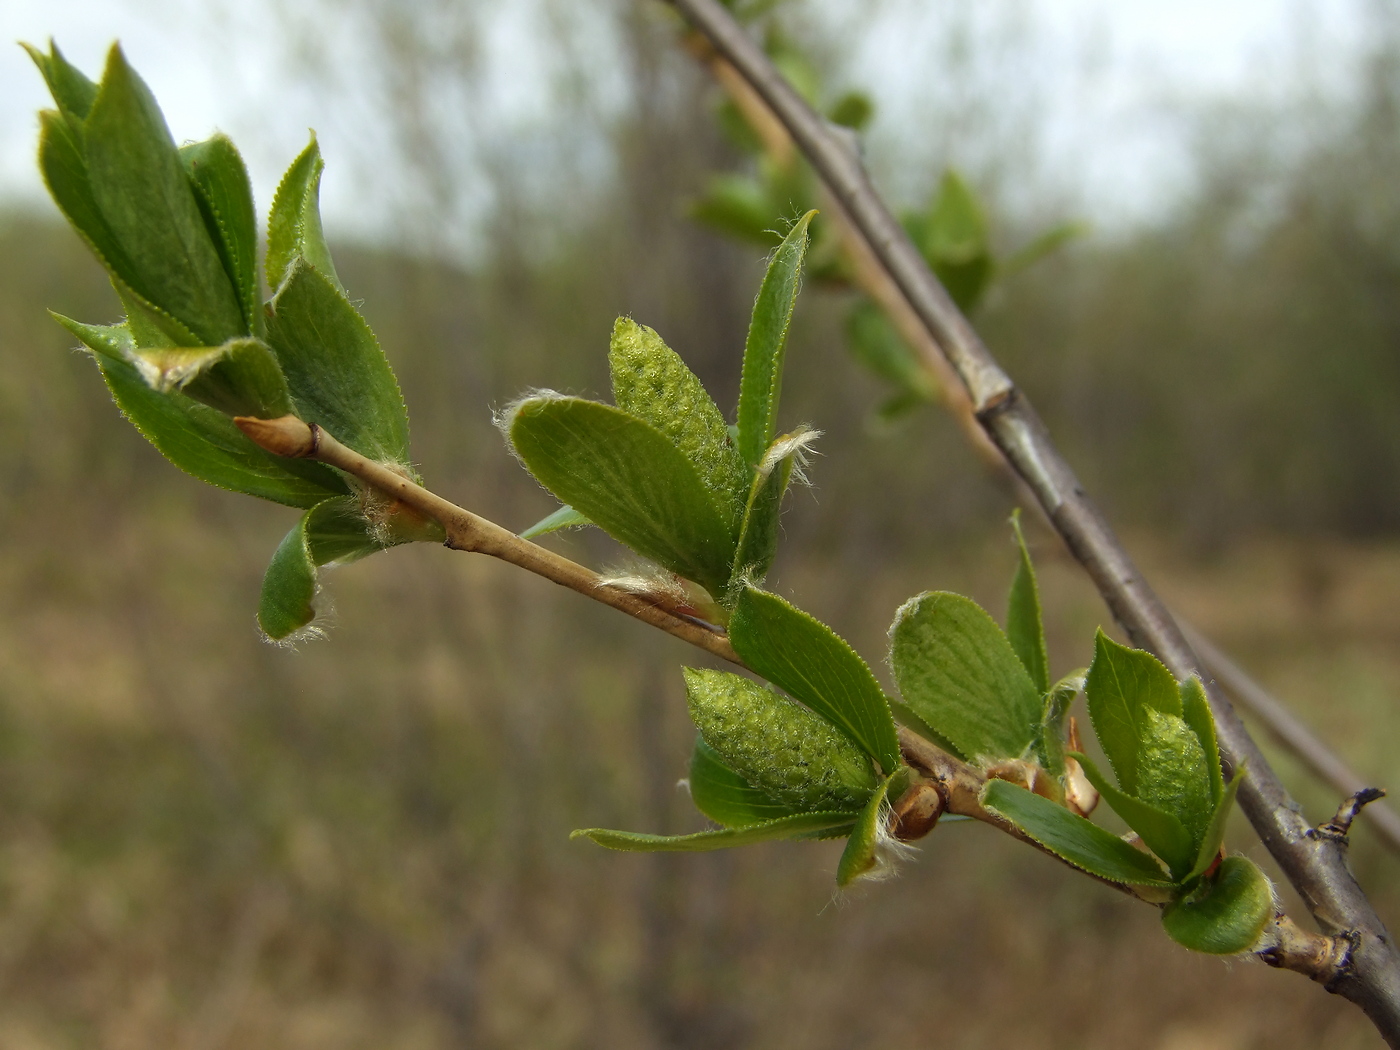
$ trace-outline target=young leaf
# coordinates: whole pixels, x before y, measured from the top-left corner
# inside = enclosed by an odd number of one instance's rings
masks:
[[[887,700],[867,665],[844,640],[822,623],[773,594],[746,586],[739,595],[729,627],[730,640],[736,651],[750,668],[798,699],[847,734],[877,760],[887,775],[897,770],[902,763],[895,726]]]
[[[686,668],[684,672],[690,714],[706,743],[749,784],[773,799],[799,811],[859,811],[878,784],[868,757],[845,734],[814,713],[744,677],[721,671]]]
[[[196,200],[229,279],[237,292],[246,332],[261,332],[262,319],[257,262],[257,223],[249,177],[242,159],[234,145],[225,135],[218,134],[209,139],[181,147],[180,157],[196,190]]]
[[[266,339],[277,354],[300,418],[325,426],[339,441],[372,460],[403,465],[410,463],[408,416],[397,380],[371,329],[351,304],[323,273],[297,258],[270,305]]]
[[[1041,765],[1054,776],[1062,776],[1065,771],[1064,755],[1065,741],[1064,719],[1067,711],[1074,698],[1084,687],[1085,671],[1081,669],[1066,676],[1052,686],[1043,699],[1043,711],[1039,728],[1036,748]]]
[[[50,92],[67,123],[79,133],[96,97],[98,87],[79,70],[68,62],[54,42],[50,39],[50,54],[46,55],[35,47],[26,43],[22,44],[43,75]]]
[[[846,334],[849,347],[857,361],[900,389],[897,399],[910,408],[934,399],[937,392],[929,372],[919,362],[882,310],[869,300],[863,300],[852,309],[846,319]]]
[[[778,211],[762,183],[748,175],[726,174],[710,178],[704,194],[690,205],[689,214],[692,219],[715,230],[768,249],[779,243],[780,237],[775,231],[780,221]]]
[[[1242,777],[1243,770],[1239,769],[1226,786],[1203,836],[1195,864],[1186,877],[1186,881],[1196,878],[1208,870],[1219,854],[1222,847],[1228,821]]]
[[[777,552],[782,502],[797,461],[808,444],[818,436],[815,432],[804,429],[776,440],[756,467],[742,521],[731,578],[736,583],[741,581],[756,585],[761,584]]]
[[[1151,857],[1089,821],[1020,786],[1004,780],[988,780],[982,794],[983,806],[1006,819],[1030,837],[1076,867],[1110,881],[1131,885],[1169,887],[1174,884]]]
[[[1225,789],[1214,722],[1207,695],[1199,677],[1191,674],[1179,687],[1182,703],[1182,717],[1198,738],[1206,757],[1211,783],[1211,797],[1216,806],[1221,801]]]
[[[1146,707],[1142,713],[1144,733],[1137,774],[1137,796],[1161,809],[1175,814],[1186,828],[1194,844],[1199,845],[1215,809],[1207,760],[1197,737],[1181,718]],[[1194,848],[1187,867],[1194,862]]]
[[[287,383],[270,348],[259,339],[247,337],[233,340],[220,347],[170,347],[133,349],[130,357],[150,386],[162,392],[176,390],[229,416],[241,415],[274,418],[292,413],[293,408]]]
[[[857,817],[857,813],[802,813],[741,828],[732,828],[675,836],[669,836],[603,829],[582,829],[571,832],[570,839],[585,837],[602,846],[616,850],[638,852],[703,852],[740,846],[778,839],[806,837],[827,837],[818,833],[849,829]]]
[[[509,441],[528,469],[549,491],[587,517],[615,539],[680,576],[698,582],[713,594],[724,593],[735,548],[727,523],[690,462],[667,437],[648,424],[614,407],[581,399],[551,396],[528,399],[517,406],[509,422]]]
[[[800,285],[801,272],[808,244],[808,228],[815,212],[810,210],[792,228],[772,256],[754,306],[743,359],[741,389],[737,415],[738,447],[744,461],[752,467],[758,464],[776,436],[776,424],[786,340]]]
[[[531,539],[567,528],[586,526],[593,524],[587,517],[568,505],[564,505],[518,535],[523,539]]]
[[[1044,695],[1050,688],[1048,661],[1036,575],[1021,529],[1019,508],[1012,516],[1011,521],[1019,552],[1019,561],[1009,596],[1006,634],[1013,650],[1021,661],[1038,691]]]
[[[83,130],[83,150],[93,197],[110,230],[132,263],[133,272],[123,278],[144,298],[174,316],[198,336],[203,345],[216,345],[249,332],[235,291],[207,229],[189,179],[163,117],[148,88],[114,45],[109,54],[105,72]]]
[[[1162,923],[1170,937],[1189,949],[1210,954],[1230,955],[1248,952],[1257,944],[1274,909],[1272,886],[1268,879],[1253,862],[1243,857],[1225,857],[1216,873],[1203,889],[1169,905],[1163,910]]]
[[[609,360],[615,404],[619,409],[642,420],[664,433],[694,466],[716,506],[724,512],[733,534],[737,537],[745,500],[749,493],[750,473],[730,440],[725,419],[696,376],[653,330],[624,317],[617,319],[612,336]]]
[[[878,848],[881,835],[881,820],[887,813],[886,799],[891,781],[900,774],[896,773],[883,780],[862,811],[840,859],[837,870],[837,886],[843,888],[856,879],[872,872],[879,863]]]
[[[692,800],[705,816],[725,827],[739,828],[752,826],[795,814],[793,808],[777,801],[751,785],[746,779],[723,763],[722,759],[701,737],[697,737],[690,768],[689,784]]]
[[[967,184],[951,169],[944,176],[925,223],[922,242],[926,259],[958,307],[965,312],[972,310],[980,300],[993,276],[994,263],[990,250],[987,223],[980,204]]]
[[[317,568],[331,563],[353,561],[383,548],[360,511],[358,498],[346,496],[326,500],[307,511],[278,547],[265,574],[258,613],[258,621],[263,631],[273,640],[283,639],[310,623],[315,615],[314,601],[318,589]]]
[[[1002,632],[989,615],[969,598],[946,592],[928,592],[908,601],[898,612],[891,630],[891,663],[902,697],[920,718],[949,739],[961,753],[973,760],[1020,758],[1035,740],[1043,709],[1040,694]]]
[[[1100,630],[1096,636],[1095,655],[1087,677],[1085,689],[1089,712],[1098,738],[1116,774],[1120,787],[1129,794],[1140,795],[1138,775],[1139,755],[1144,737],[1144,708],[1180,717],[1182,713],[1182,700],[1175,680],[1165,666],[1149,653],[1120,645],[1110,639]]]
[[[120,411],[175,466],[210,484],[295,507],[310,508],[332,496],[345,495],[349,491],[341,477],[329,467],[313,461],[272,456],[252,443],[235,427],[229,417],[179,394],[160,392],[150,387],[129,359],[135,348],[127,328],[85,325],[56,314],[54,318],[90,348]]]
[[[1148,848],[1166,863],[1174,878],[1181,881],[1187,878],[1196,860],[1199,846],[1178,817],[1151,804],[1121,791],[1104,777],[1092,760],[1077,751],[1072,755],[1080,764],[1086,776],[1110,807],[1137,833]]]
[[[290,272],[294,263],[299,257],[324,276],[341,295],[346,292],[337,275],[324,237],[319,209],[319,188],[324,166],[314,132],[309,143],[293,162],[283,177],[275,194],[268,222],[268,242],[265,264],[268,286],[276,292]]]

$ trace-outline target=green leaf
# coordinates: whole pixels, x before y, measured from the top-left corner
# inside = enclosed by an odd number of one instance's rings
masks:
[[[237,295],[207,229],[192,186],[163,117],[148,88],[114,45],[83,131],[84,154],[93,198],[111,232],[131,262],[132,272],[121,276],[138,294],[177,319],[197,335],[204,345],[216,345],[249,332]]]
[[[1038,691],[1043,694],[1050,689],[1049,668],[1036,575],[1021,529],[1019,508],[1012,516],[1011,521],[1019,552],[1019,561],[1009,596],[1006,634],[1013,650],[1021,661]]]
[[[858,362],[871,371],[900,389],[902,398],[913,405],[931,400],[937,395],[932,379],[880,308],[869,300],[862,300],[851,311],[846,320],[846,332],[849,348]]]
[[[202,344],[198,336],[181,322],[167,312],[155,306],[139,295],[116,276],[111,276],[111,282],[123,306],[126,316],[126,324],[137,348],[158,348],[179,347],[200,348]]]
[[[754,306],[744,354],[737,418],[739,453],[750,466],[757,465],[773,442],[777,432],[777,417],[786,340],[800,286],[801,273],[808,245],[808,228],[816,211],[809,211],[795,223],[771,258]]]
[[[341,442],[373,460],[406,466],[410,462],[408,416],[397,380],[372,331],[341,291],[320,271],[297,258],[272,301],[266,339],[277,354],[300,418],[323,426]]]
[[[1147,707],[1143,712],[1144,735],[1139,760],[1136,794],[1145,801],[1174,814],[1182,821],[1195,844],[1200,844],[1215,808],[1207,759],[1195,734],[1179,716],[1168,715]],[[1194,848],[1187,866],[1194,861]]]
[[[1038,735],[1037,748],[1040,764],[1055,777],[1063,776],[1065,771],[1064,754],[1065,740],[1064,719],[1068,709],[1074,698],[1084,687],[1085,670],[1081,669],[1066,676],[1054,684],[1043,698],[1043,710]]]
[[[1004,780],[994,779],[987,782],[982,794],[982,806],[1006,819],[1030,837],[1076,867],[1110,881],[1130,885],[1169,887],[1174,884],[1151,857],[1082,817],[1020,786]]]
[[[862,811],[840,859],[837,870],[837,885],[844,888],[853,881],[874,871],[879,863],[878,849],[882,832],[881,823],[887,809],[885,802],[891,782],[900,773],[895,773],[883,780]]]
[[[1180,684],[1179,689],[1182,701],[1182,717],[1198,738],[1206,757],[1211,783],[1211,798],[1217,806],[1223,796],[1225,788],[1214,721],[1206,692],[1199,678],[1193,674]]]
[[[1272,887],[1268,879],[1256,865],[1245,857],[1226,857],[1214,876],[1201,890],[1167,906],[1163,912],[1162,921],[1167,933],[1176,941],[1191,950],[1218,955],[1230,955],[1248,952],[1257,944],[1274,910]]]
[[[75,131],[79,131],[91,108],[99,88],[79,70],[68,62],[51,38],[49,55],[26,43],[22,44],[43,75],[50,92],[61,112],[63,117]]]
[[[209,139],[180,147],[180,156],[196,192],[196,199],[227,275],[237,293],[246,332],[260,332],[262,323],[261,299],[257,266],[257,222],[249,177],[243,161],[235,146],[225,135],[217,134]]]
[[[925,592],[901,606],[891,629],[891,664],[903,699],[924,722],[951,740],[959,751],[976,762],[1022,757],[1036,739],[1042,713],[1041,696],[1000,628],[982,608],[966,597],[946,592]]]
[[[314,602],[318,589],[317,568],[334,562],[350,562],[382,549],[361,511],[358,497],[344,496],[327,500],[308,510],[279,545],[265,574],[258,613],[258,621],[263,631],[273,640],[281,640],[309,624],[315,616]]]
[[[513,447],[533,476],[549,491],[587,517],[615,539],[680,576],[698,582],[715,595],[724,594],[735,550],[729,527],[689,459],[659,430],[619,409],[582,399],[543,395],[520,402],[509,418],[508,434]]]
[[[518,535],[523,539],[531,539],[567,528],[586,526],[593,524],[587,517],[568,505],[564,505]]]
[[[1244,772],[1241,767],[1226,786],[1203,836],[1195,864],[1187,876],[1187,881],[1203,874],[1214,862],[1222,847],[1229,817]]]
[[[977,305],[990,282],[994,271],[994,262],[991,255],[987,222],[980,203],[967,185],[955,171],[947,170],[924,224],[922,243],[925,256],[937,276],[960,309],[967,313]]]
[[[866,664],[847,643],[824,624],[775,595],[747,586],[740,594],[728,629],[732,646],[750,668],[789,693],[842,730],[877,760],[886,774],[895,772],[902,764],[894,722],[886,698]]]
[[[827,117],[832,123],[859,131],[867,125],[874,115],[874,103],[864,92],[850,91],[840,97],[827,111]]]
[[[338,277],[324,238],[319,208],[319,188],[324,166],[314,132],[309,143],[293,162],[283,177],[275,194],[268,221],[268,243],[265,264],[268,286],[276,292],[292,271],[293,264],[299,257],[324,276],[333,287],[343,295],[345,291]]]
[[[271,349],[259,339],[246,337],[232,340],[220,347],[154,347],[132,349],[131,359],[149,385],[161,392],[176,390],[227,415],[275,418],[292,413],[293,409],[287,382]]]
[[[1129,794],[1140,796],[1138,769],[1145,730],[1143,710],[1151,709],[1178,717],[1182,715],[1182,702],[1176,681],[1164,665],[1149,653],[1123,646],[1111,640],[1100,630],[1096,636],[1095,655],[1087,677],[1085,691],[1090,716],[1101,745],[1115,771],[1120,787]]]
[[[1122,792],[1105,778],[1092,760],[1081,753],[1076,752],[1071,755],[1078,761],[1087,777],[1110,807],[1137,833],[1148,848],[1166,863],[1174,878],[1181,882],[1187,878],[1197,857],[1199,842],[1192,837],[1180,819],[1150,803]]]
[[[732,534],[737,537],[751,475],[730,439],[725,419],[696,376],[654,331],[627,318],[617,319],[612,336],[609,359],[615,404],[619,409],[646,422],[667,436],[697,470],[715,505],[725,513]]]
[[[689,784],[692,800],[705,816],[726,827],[737,828],[748,827],[795,814],[793,808],[777,801],[751,785],[745,778],[724,764],[721,758],[701,737],[697,737],[690,768]]]
[[[706,831],[687,835],[669,836],[603,829],[582,829],[571,832],[570,839],[585,837],[602,846],[616,850],[636,852],[703,852],[740,846],[778,839],[816,837],[814,833],[849,828],[858,815],[854,813],[803,813],[745,827]]]
[[[725,234],[768,249],[779,243],[781,238],[777,232],[781,217],[764,185],[749,175],[726,174],[712,178],[707,185],[705,194],[690,205],[689,214],[693,220]]]
[[[1060,249],[1064,245],[1087,234],[1090,230],[1086,223],[1071,221],[1056,226],[1042,233],[1000,262],[999,268],[1003,277],[1009,277],[1020,272]]]
[[[743,518],[731,577],[732,581],[759,585],[768,571],[776,554],[779,536],[782,503],[791,478],[803,451],[817,435],[814,431],[800,430],[777,440],[754,470],[754,476]]]
[[[105,381],[123,415],[172,463],[191,475],[216,486],[300,508],[310,508],[331,496],[344,495],[349,491],[341,477],[329,467],[310,460],[288,459],[271,455],[249,441],[225,415],[179,394],[160,392],[151,388],[128,358],[135,349],[127,328],[85,325],[56,314],[54,318],[92,350]]]
[[[771,690],[741,676],[719,671],[688,668],[684,669],[689,713],[707,744],[746,782],[770,797],[800,811],[858,811],[879,784],[868,757],[847,735],[822,717]]]

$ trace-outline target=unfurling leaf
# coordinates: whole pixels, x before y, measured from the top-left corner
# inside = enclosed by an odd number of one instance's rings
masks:
[[[519,534],[521,539],[531,539],[564,529],[592,525],[592,521],[569,505],[564,505]]]
[[[615,850],[635,852],[704,852],[780,839],[819,837],[832,837],[849,831],[857,817],[856,813],[803,813],[741,828],[728,828],[685,835],[669,836],[603,829],[582,829],[571,832],[570,839],[587,838],[599,845]]]
[[[1198,738],[1207,761],[1211,784],[1211,798],[1217,806],[1222,799],[1225,789],[1215,726],[1207,695],[1199,677],[1193,674],[1180,684],[1179,689],[1182,701],[1182,717]]]
[[[1138,797],[1162,810],[1173,813],[1181,820],[1196,845],[1200,843],[1216,806],[1211,796],[1211,780],[1205,755],[1197,737],[1181,718],[1146,707],[1143,711],[1144,735],[1138,770]],[[1195,859],[1194,854],[1186,863],[1188,869]]]
[[[1166,667],[1150,653],[1126,647],[1111,640],[1100,630],[1096,638],[1095,655],[1087,676],[1085,690],[1088,707],[1096,734],[1117,776],[1119,786],[1130,795],[1139,795],[1139,768],[1145,732],[1145,709],[1181,718],[1182,700],[1176,681]]]
[[[275,293],[291,272],[293,264],[299,257],[325,277],[334,288],[343,294],[345,290],[337,275],[323,234],[319,206],[320,182],[324,166],[314,134],[309,143],[285,173],[275,195],[268,222],[268,242],[265,263],[268,285]]]
[[[719,755],[705,741],[703,737],[698,737],[693,752],[689,775],[689,786],[692,800],[700,811],[720,825],[735,828],[747,827],[795,814],[792,807],[778,801],[751,785],[745,778],[725,764]]]
[[[1128,825],[1154,854],[1166,863],[1176,881],[1185,881],[1196,861],[1200,843],[1188,830],[1175,813],[1121,791],[1107,780],[1089,757],[1077,752],[1072,755],[1079,763],[1086,777],[1107,803]]]
[[[225,135],[218,134],[205,141],[180,147],[180,156],[196,192],[196,199],[229,278],[237,292],[247,332],[260,333],[262,324],[257,257],[257,221],[248,173],[241,157],[234,145]]]
[[[761,584],[776,554],[779,536],[782,502],[793,474],[797,470],[806,449],[819,435],[815,431],[801,430],[776,440],[756,467],[741,526],[731,579],[737,584]]]
[[[1273,887],[1261,870],[1246,857],[1225,857],[1217,870],[1198,890],[1165,907],[1161,920],[1169,936],[1187,948],[1200,952],[1222,955],[1240,954],[1254,949],[1274,911]]]
[[[154,347],[133,349],[130,358],[150,386],[162,392],[177,390],[199,402],[230,416],[253,416],[266,419],[290,414],[293,410],[288,384],[271,349],[260,339],[245,336],[218,347]]]
[[[789,693],[849,736],[879,762],[885,775],[895,772],[902,764],[896,731],[889,704],[868,666],[853,649],[827,626],[773,594],[747,586],[740,592],[728,630],[733,647],[750,668]]]
[[[1188,880],[1201,875],[1209,869],[1219,855],[1222,848],[1227,824],[1243,774],[1243,768],[1237,770],[1234,776],[1225,788],[1203,836],[1195,864],[1187,876]]]
[[[726,672],[686,668],[684,672],[690,713],[703,738],[727,766],[762,793],[792,809],[802,811],[855,811],[861,809],[879,784],[867,755],[845,734],[814,713],[744,677]]]
[[[985,762],[1022,758],[1036,739],[1042,715],[1041,696],[1001,629],[979,605],[965,597],[947,592],[928,592],[912,599],[899,609],[891,631],[891,664],[904,702],[929,726],[947,738],[968,760]]]
[[[889,864],[889,857],[881,858],[882,839],[887,843],[892,841],[882,824],[890,812],[886,800],[891,784],[897,777],[903,779],[903,773],[896,773],[884,779],[865,805],[844,850],[837,867],[837,886],[843,888],[859,878],[880,877],[882,860]]]
[[[699,583],[716,596],[725,593],[734,554],[734,541],[727,522],[689,459],[658,429],[617,408],[577,398],[542,396],[521,401],[509,418],[508,436],[519,457],[542,485],[623,544],[682,577]]]
[[[1049,669],[1040,602],[1035,571],[1023,536],[1018,510],[1012,516],[1011,521],[1019,552],[1019,560],[1009,596],[1006,634],[1013,650],[1021,661],[1038,691],[1044,695],[1050,688]]]

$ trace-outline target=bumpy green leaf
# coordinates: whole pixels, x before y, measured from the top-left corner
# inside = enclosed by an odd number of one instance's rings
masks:
[[[331,563],[353,561],[381,549],[382,545],[375,539],[355,497],[345,496],[327,500],[308,510],[280,544],[265,574],[258,613],[259,624],[265,633],[274,640],[284,639],[311,622],[315,615],[314,601],[318,587],[317,568]]]
[[[299,257],[324,276],[335,289],[344,295],[344,289],[336,272],[324,238],[319,208],[319,190],[324,164],[313,132],[310,142],[285,173],[275,195],[269,217],[267,250],[265,264],[268,286],[276,291],[291,272],[293,264]]]
[[[815,434],[809,431],[801,431],[779,438],[756,467],[742,521],[731,579],[757,585],[761,583],[776,555],[780,529],[782,503],[798,459]]]
[[[1225,788],[1203,836],[1196,861],[1187,877],[1187,881],[1201,875],[1213,864],[1222,847],[1229,818],[1243,773],[1243,769],[1239,769]]]
[[[130,357],[150,386],[163,392],[178,389],[188,396],[225,414],[274,418],[291,413],[293,409],[287,382],[271,349],[259,339],[247,337],[233,340],[220,347],[155,347],[134,349]]]
[[[881,823],[887,812],[885,802],[891,782],[901,774],[896,773],[884,779],[866,804],[845,847],[837,869],[837,886],[844,887],[875,869],[879,861],[878,850],[881,833]]]
[[[989,781],[983,791],[982,802],[986,808],[1008,820],[1036,841],[1076,867],[1108,880],[1130,885],[1170,887],[1173,882],[1151,857],[1082,817],[1020,786],[1003,780],[994,779]]]
[[[1009,597],[1006,634],[1013,650],[1021,661],[1038,691],[1043,694],[1050,689],[1049,668],[1036,575],[1023,535],[1017,510],[1013,515],[1011,521],[1019,552],[1019,560]]]
[[[79,70],[68,62],[54,42],[50,39],[50,51],[48,55],[27,43],[22,45],[39,68],[53,97],[66,121],[78,130],[90,111],[98,90],[97,86]]]
[[[83,130],[83,149],[92,195],[111,232],[131,261],[133,273],[121,275],[138,294],[178,319],[207,345],[217,345],[249,331],[235,290],[206,227],[194,191],[162,115],[148,88],[126,61],[119,47],[114,46]]]
[[[409,464],[409,428],[406,408],[395,375],[368,325],[335,285],[321,272],[297,258],[272,302],[266,338],[277,354],[300,418],[322,425],[341,442],[373,460],[403,465]]]
[[[689,784],[692,800],[702,813],[722,826],[734,828],[748,827],[795,814],[793,808],[775,800],[753,786],[742,776],[727,766],[702,737],[697,737],[690,767]]]
[[[1138,797],[1178,817],[1192,837],[1193,844],[1199,844],[1215,808],[1207,760],[1197,737],[1181,718],[1146,708],[1142,711],[1144,733],[1137,774]],[[1194,862],[1194,849],[1186,867]]]
[[[528,399],[517,406],[509,422],[509,440],[529,471],[558,498],[576,509],[620,542],[684,578],[699,582],[717,596],[726,588],[735,545],[727,523],[691,463],[660,430],[614,407],[580,399],[551,396]]]
[[[720,671],[685,668],[684,673],[690,714],[706,743],[751,786],[797,811],[858,811],[879,783],[864,752],[831,723],[788,699],[742,676]]]
[[[1198,676],[1192,675],[1181,683],[1179,689],[1182,701],[1182,717],[1199,739],[1206,758],[1211,782],[1211,798],[1217,806],[1223,796],[1224,784],[1214,720],[1205,690]]]
[[[902,765],[895,726],[886,698],[866,664],[846,642],[825,625],[775,595],[748,586],[741,591],[729,626],[730,642],[748,667],[785,690],[843,731],[879,762],[886,775],[894,772]]]
[[[750,467],[758,464],[777,435],[777,417],[786,340],[800,285],[801,272],[808,245],[808,228],[815,212],[810,210],[789,231],[771,259],[755,303],[745,348],[737,419],[739,452]]]
[[[999,627],[981,607],[966,597],[946,592],[928,592],[908,601],[898,612],[891,631],[891,664],[903,699],[923,721],[952,741],[960,752],[976,762],[1021,757],[1036,739],[1042,712],[1041,696]]]
[[[654,331],[626,318],[618,318],[613,331],[609,359],[615,403],[619,409],[646,422],[667,436],[694,466],[716,506],[724,512],[732,534],[737,538],[741,517],[749,491],[750,473],[730,439],[724,418],[696,376]]]
[[[207,140],[180,147],[180,157],[196,190],[196,199],[230,281],[237,292],[246,332],[261,332],[262,318],[257,262],[257,223],[249,177],[242,159],[234,145],[226,136],[219,134]]]
[[[1166,863],[1174,878],[1180,881],[1187,878],[1197,858],[1199,844],[1176,815],[1121,791],[1104,777],[1093,761],[1081,753],[1074,753],[1073,757],[1079,762],[1085,774],[1109,806],[1137,833],[1148,848]]]
[[[225,415],[179,394],[160,392],[150,387],[129,359],[135,348],[127,328],[85,325],[55,314],[55,318],[95,353],[97,364],[121,412],[172,464],[210,484],[300,508],[308,508],[348,490],[343,480],[332,469],[314,461],[277,457],[263,451],[246,438]]]
[[[1180,718],[1182,711],[1182,700],[1175,680],[1165,666],[1149,653],[1123,646],[1111,640],[1100,629],[1096,638],[1095,656],[1088,674],[1085,689],[1089,712],[1098,738],[1116,774],[1120,787],[1129,794],[1140,795],[1138,768],[1145,730],[1143,710],[1150,709]]]
[[[1167,906],[1163,911],[1162,923],[1170,937],[1189,949],[1210,954],[1229,955],[1248,952],[1257,944],[1274,909],[1272,888],[1268,879],[1256,865],[1245,857],[1225,857],[1216,873],[1199,891]]]
[[[675,836],[668,836],[604,829],[581,829],[571,833],[570,839],[585,837],[602,846],[616,850],[636,852],[703,852],[740,846],[778,839],[789,839],[803,837],[827,837],[819,833],[849,829],[857,817],[856,813],[803,813],[741,828],[732,828]]]
[[[519,534],[520,538],[531,539],[564,529],[592,525],[592,521],[569,505],[564,505]]]

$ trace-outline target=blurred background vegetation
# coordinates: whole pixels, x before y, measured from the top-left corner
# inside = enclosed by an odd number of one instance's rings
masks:
[[[1153,914],[982,828],[941,827],[897,881],[832,899],[838,844],[780,844],[700,857],[634,857],[566,840],[578,825],[681,831],[700,824],[677,784],[692,742],[678,670],[695,652],[507,566],[431,548],[401,550],[330,575],[330,637],[291,653],[260,642],[252,620],[262,568],[293,515],[183,478],[117,417],[96,374],[42,307],[98,322],[119,313],[99,270],[51,211],[17,208],[0,228],[0,1048],[562,1048],[1145,1047],[1169,1050],[1381,1045],[1359,1014],[1291,975],[1189,955],[1162,937]],[[1149,223],[1100,231],[996,288],[978,320],[1171,602],[1260,676],[1375,783],[1395,785],[1400,714],[1400,15],[1375,4],[1354,92],[1308,111],[1236,99],[1197,112],[1196,187]],[[553,504],[504,452],[489,412],[529,385],[604,392],[606,333],[620,312],[658,329],[728,405],[762,257],[689,223],[684,211],[711,173],[743,163],[715,126],[715,89],[679,47],[664,11],[635,4],[540,4],[549,135],[483,129],[484,4],[351,0],[285,10],[278,26],[313,86],[364,95],[365,165],[392,155],[403,175],[396,237],[337,244],[338,265],[396,366],[414,419],[415,453],[433,488],[505,524],[524,529]],[[1004,524],[1012,502],[936,408],[877,424],[881,385],[850,362],[841,335],[848,299],[810,288],[801,303],[789,359],[784,418],[824,429],[811,490],[792,498],[774,583],[879,662],[893,609],[920,589],[959,589],[999,612],[1014,559]],[[953,161],[986,198],[998,242],[1013,246],[1067,214],[1061,193],[1028,191],[1031,99],[997,110],[997,71],[1027,42],[953,21],[942,54],[960,90],[939,93],[919,124],[872,131],[872,165],[908,204],[920,204]],[[1047,533],[1037,537],[1055,670],[1084,665],[1104,609]],[[1400,922],[1397,862],[1360,828],[1353,860],[1391,924]],[[792,18],[789,29],[834,79],[842,77],[842,21]],[[549,540],[598,565],[619,555],[596,533]],[[1284,759],[1281,770],[1318,819],[1336,803]],[[337,61],[346,37],[379,43],[372,67]],[[1230,843],[1264,861],[1242,823]]]

